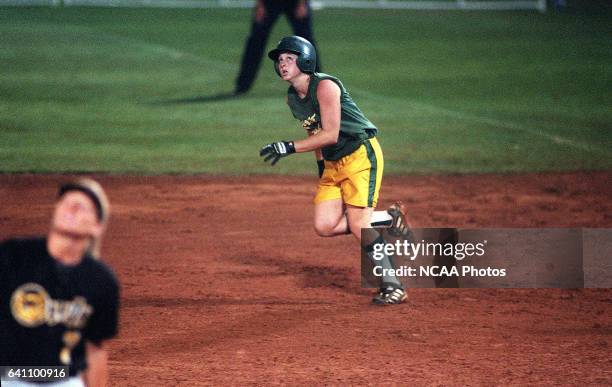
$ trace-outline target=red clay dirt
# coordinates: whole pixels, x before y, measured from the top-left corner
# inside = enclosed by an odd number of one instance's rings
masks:
[[[312,228],[312,198],[316,181],[311,177],[109,176],[95,176],[105,186],[113,204],[113,214],[103,250],[105,260],[113,266],[122,284],[121,335],[110,343],[110,374],[112,386],[285,384],[456,385],[612,385],[612,291],[608,289],[563,290],[553,289],[524,290],[411,289],[408,304],[385,308],[370,305],[371,290],[360,288],[359,247],[352,237],[318,238]],[[409,205],[413,227],[612,227],[612,172],[554,174],[385,177],[379,208],[401,199]],[[62,175],[0,175],[0,238],[46,233],[58,183],[68,178]]]

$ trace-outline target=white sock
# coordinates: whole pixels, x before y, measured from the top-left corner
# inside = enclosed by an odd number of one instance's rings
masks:
[[[372,227],[388,227],[392,225],[392,218],[390,214],[386,211],[373,211],[372,215],[370,219],[370,223]]]

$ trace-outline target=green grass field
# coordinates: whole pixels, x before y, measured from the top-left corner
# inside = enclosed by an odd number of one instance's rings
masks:
[[[305,136],[298,122],[292,118],[283,100],[287,86],[277,78],[266,58],[253,92],[242,98],[213,101],[208,98],[232,90],[250,21],[249,10],[199,9],[0,8],[0,172],[100,171],[137,173],[288,174],[314,174],[316,169],[311,155],[300,155],[285,159],[272,169],[259,160],[258,149],[267,142]],[[315,30],[325,71],[341,78],[362,110],[381,129],[380,140],[386,155],[386,173],[466,173],[612,169],[612,56],[610,14],[511,12],[431,12],[352,10],[323,10],[315,13]],[[290,29],[282,19],[271,34],[270,47]]]

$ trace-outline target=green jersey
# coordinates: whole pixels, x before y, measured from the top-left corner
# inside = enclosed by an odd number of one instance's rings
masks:
[[[332,76],[321,73],[314,73],[311,77],[307,94],[303,99],[299,97],[292,85],[288,90],[288,104],[294,117],[302,121],[305,128],[315,129],[321,126],[320,109],[316,92],[320,80],[329,79],[338,85],[341,91],[340,101],[341,109],[341,117],[339,138],[337,143],[322,148],[322,153],[325,160],[335,161],[353,152],[366,140],[373,137],[377,134],[377,129],[372,122],[367,119],[354,102],[340,80]]]

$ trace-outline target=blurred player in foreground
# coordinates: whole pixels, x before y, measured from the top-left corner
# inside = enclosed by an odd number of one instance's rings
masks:
[[[386,212],[374,210],[378,200],[384,165],[382,151],[376,138],[377,128],[364,116],[339,80],[332,76],[316,72],[316,51],[311,43],[298,36],[284,37],[268,55],[274,62],[274,69],[281,79],[289,83],[287,102],[294,117],[300,121],[309,134],[306,139],[294,141],[282,141],[264,145],[259,154],[273,165],[281,158],[294,153],[315,151],[319,171],[319,185],[314,201],[315,206],[314,227],[319,236],[328,237],[352,233],[362,244],[373,262],[372,252],[374,244],[385,243],[379,232],[364,232],[362,241],[362,229],[371,229],[372,222],[387,217],[395,231],[406,237],[408,232],[402,206],[398,202]],[[400,281],[393,275],[383,275],[379,294],[372,301],[377,304],[384,305],[400,304],[408,298]],[[386,256],[381,260],[374,263],[384,269],[395,269],[391,256]]]
[[[47,237],[7,240],[0,244],[0,366],[69,366],[67,378],[43,384],[47,386],[105,386],[108,378],[106,341],[116,335],[118,327],[119,287],[116,277],[108,266],[98,260],[101,241],[109,215],[109,206],[107,198],[101,186],[92,179],[80,179],[61,186]],[[35,385],[22,381],[9,381],[2,379],[2,385],[15,386]]]

